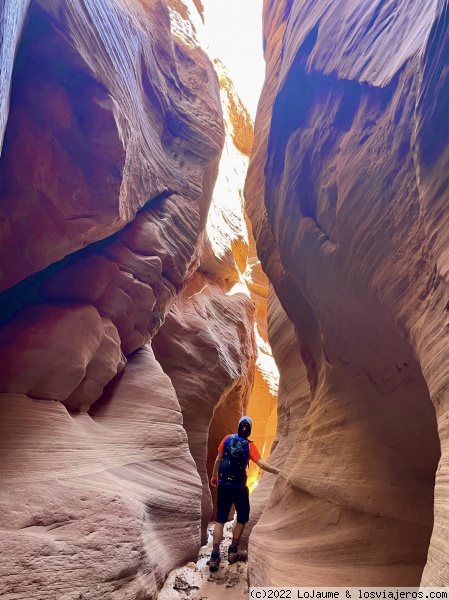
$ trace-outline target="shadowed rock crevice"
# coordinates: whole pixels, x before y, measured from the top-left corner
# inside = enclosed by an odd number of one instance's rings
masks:
[[[0,325],[8,323],[20,309],[31,304],[41,304],[50,300],[46,291],[47,284],[53,277],[58,278],[60,273],[73,267],[79,262],[84,263],[89,261],[89,257],[96,255],[108,254],[108,247],[118,241],[126,245],[126,237],[127,227],[133,229],[133,225],[127,225],[123,230],[74,252],[23,280],[0,294]],[[167,191],[147,203],[137,214],[145,215],[147,211],[152,211],[154,205],[166,199],[173,192]],[[144,282],[148,282],[148,277],[141,273]],[[134,273],[135,277],[139,279],[139,273]],[[166,285],[170,287],[170,283],[167,278]],[[175,290],[173,285],[173,295]]]

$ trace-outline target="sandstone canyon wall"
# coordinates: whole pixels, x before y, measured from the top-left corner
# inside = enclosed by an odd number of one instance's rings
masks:
[[[209,482],[219,443],[225,435],[235,432],[239,417],[245,413],[251,414],[255,423],[252,438],[267,457],[275,431],[275,420],[267,423],[268,417],[276,414],[277,372],[268,343],[266,320],[268,284],[255,253],[255,245],[244,216],[243,188],[253,136],[252,121],[241,102],[223,64],[215,58],[215,65],[219,77],[226,136],[201,251],[201,263],[197,273],[189,281],[153,342],[156,356],[175,388],[182,410],[190,448],[203,482],[203,506],[202,541],[206,542],[208,525],[216,489],[209,489]],[[259,477],[259,469],[255,464],[249,474],[249,486]]]
[[[81,2],[2,0],[0,9],[0,139],[4,140],[0,161],[1,310],[0,425],[1,478],[0,553],[0,595],[8,599],[153,599],[170,568],[195,558],[211,505],[206,483],[207,433],[212,414],[223,406],[233,421],[249,403],[256,359],[253,304],[243,283],[249,249],[241,210],[244,169],[236,190],[240,207],[240,234],[226,238],[222,253],[213,248],[213,234],[206,223],[225,138],[218,72],[199,45],[196,26],[201,22],[201,3],[154,0]],[[251,146],[252,126],[248,119],[231,134],[228,126],[228,145],[247,157]],[[202,454],[195,455],[195,429],[201,434]],[[177,373],[170,373],[170,362],[176,364]]]
[[[268,323],[269,340],[276,363],[279,367],[279,386],[277,402],[277,430],[273,445],[269,449],[269,462],[278,468],[285,469],[285,465],[296,441],[302,421],[310,406],[310,388],[305,367],[300,355],[298,338],[292,322],[288,318],[279,301],[272,287],[270,287],[268,298]],[[258,522],[266,506],[272,492],[277,476],[266,473],[251,497],[251,511],[250,520],[245,529],[241,546],[246,548],[253,528]],[[251,544],[251,563],[265,564],[267,557],[266,549],[256,543]],[[279,523],[269,525],[270,535],[274,536]]]
[[[447,276],[448,117],[447,113],[448,3],[429,0],[421,3],[288,0],[264,5],[264,37],[267,75],[255,122],[255,139],[245,190],[245,194],[262,264],[297,334],[299,350],[306,369],[312,399],[267,506],[251,535],[249,572],[251,585],[448,585],[449,579],[447,556],[447,431],[448,381],[447,304],[449,290]]]

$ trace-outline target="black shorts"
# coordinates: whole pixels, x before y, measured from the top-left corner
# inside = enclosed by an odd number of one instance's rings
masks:
[[[217,492],[217,523],[226,523],[233,504],[234,504],[237,514],[237,522],[243,524],[249,520],[250,507],[249,502],[249,491],[247,486],[239,487],[234,487],[222,485],[219,485]]]

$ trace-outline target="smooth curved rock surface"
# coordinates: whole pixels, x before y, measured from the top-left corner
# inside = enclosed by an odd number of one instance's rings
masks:
[[[62,304],[47,304],[27,307],[18,313],[12,322],[0,328],[0,346],[3,356],[0,369],[0,393],[22,394],[36,399],[62,401],[69,406],[86,410],[101,396],[104,387],[124,366],[125,360],[120,348],[120,340],[117,330],[109,320],[101,317],[95,308],[89,305],[75,304],[69,307]]]
[[[94,405],[90,413],[69,413],[60,402],[36,400],[17,394],[2,394],[0,404],[0,432],[2,493],[0,497],[1,577],[1,595],[6,598],[34,598],[41,600],[79,596],[92,600],[103,597],[113,600],[154,598],[167,573],[175,566],[195,557],[199,541],[201,484],[189,451],[178,402],[172,386],[148,346],[132,355],[120,376],[108,388],[101,401]]]
[[[265,3],[265,30],[267,77],[256,120],[254,146],[245,192],[263,266],[285,310],[298,332],[301,356],[306,367],[313,400],[285,466],[250,540],[254,562],[249,568],[251,585],[419,585],[446,585],[448,576],[442,549],[448,514],[445,507],[446,433],[445,415],[447,380],[445,360],[446,237],[444,233],[447,196],[445,85],[447,5],[435,2],[358,4],[345,0],[333,3],[298,0],[287,3]],[[262,548],[273,548],[261,569]]]
[[[169,191],[198,203],[203,227],[206,218],[212,185],[223,140],[223,129],[218,87],[211,63],[194,39],[183,37],[174,25],[165,2],[156,0],[143,4],[136,2],[124,4],[114,0],[103,0],[85,5],[79,2],[31,2],[27,21],[24,5],[7,0],[1,23],[3,29],[13,22],[12,32],[2,38],[1,51],[7,66],[0,82],[1,124],[6,126],[0,168],[0,182],[2,191],[1,224],[2,252],[4,259],[0,290],[5,290],[26,277],[84,246],[106,237],[123,228],[149,200]],[[10,83],[7,78],[16,51],[9,112],[7,99]]]
[[[160,1],[122,3],[111,0],[87,4],[33,1],[16,56],[7,124],[9,81],[3,77],[13,64],[0,74],[0,125],[7,125],[0,163],[1,231],[2,246],[0,347],[4,356],[0,376],[0,440],[2,459],[0,594],[9,599],[67,600],[73,596],[129,600],[154,598],[169,570],[196,557],[201,539],[201,481],[191,455],[175,390],[146,343],[156,334],[180,291],[199,266],[199,243],[204,229],[224,137],[218,81],[212,64],[198,44],[183,3],[177,3],[180,12]],[[12,62],[26,11],[6,0],[0,19],[1,31],[16,18],[15,25],[1,38],[0,56]]]
[[[209,461],[209,474],[216,456],[218,444],[224,436],[234,430],[236,422],[247,406],[253,383],[256,348],[253,333],[253,306],[251,301],[244,293],[227,294],[223,288],[197,273],[190,279],[153,342],[156,357],[173,384],[180,404],[192,454],[203,482],[202,519],[202,541],[206,541],[206,531],[212,510],[209,488],[209,479],[206,467]],[[217,422],[209,424],[215,414]]]
[[[266,452],[267,460],[281,470],[280,478],[285,476],[286,464],[293,447],[297,440],[302,421],[310,406],[310,388],[305,367],[301,359],[298,339],[292,323],[287,317],[271,285],[268,297],[268,318],[269,340],[276,363],[279,369],[279,390],[277,400],[277,429],[275,439]],[[250,520],[244,531],[241,545],[245,549],[248,545],[248,539],[253,529],[257,524],[268,502],[278,476],[264,473],[257,487],[250,496],[251,513]],[[261,551],[261,546],[258,542],[257,531],[251,537],[251,544],[249,558],[249,567],[260,568],[265,559]]]

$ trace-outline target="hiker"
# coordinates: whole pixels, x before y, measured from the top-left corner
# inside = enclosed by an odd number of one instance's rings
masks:
[[[238,422],[238,433],[226,436],[220,443],[211,478],[211,485],[216,486],[218,482],[217,497],[217,517],[213,535],[213,550],[209,562],[210,571],[217,571],[220,561],[219,547],[223,536],[224,525],[227,521],[233,503],[237,513],[237,521],[234,527],[232,541],[228,551],[228,560],[230,564],[247,559],[247,551],[239,551],[239,542],[249,517],[249,491],[246,484],[247,478],[246,470],[250,459],[264,470],[278,475],[280,471],[263,460],[254,443],[248,439],[251,432],[252,424],[251,418],[243,415]]]

